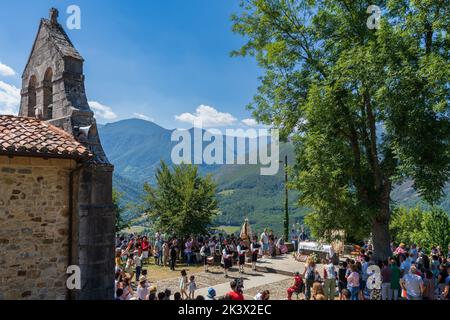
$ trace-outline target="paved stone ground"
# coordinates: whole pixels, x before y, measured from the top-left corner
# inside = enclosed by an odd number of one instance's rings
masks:
[[[304,268],[304,264],[295,260],[291,255],[286,255],[273,258],[262,259],[257,263],[258,270],[255,272],[249,268],[245,268],[246,274],[239,275],[237,266],[233,267],[229,273],[229,278],[225,278],[221,267],[215,266],[210,268],[210,272],[200,272],[189,274],[195,276],[198,289],[195,295],[206,295],[208,287],[214,287],[218,296],[225,295],[230,289],[229,284],[231,280],[242,277],[244,280],[244,294],[246,299],[252,299],[259,292],[267,289],[270,291],[272,300],[283,300],[287,298],[286,289],[292,285],[292,276],[294,272],[303,272]],[[159,292],[169,287],[173,294],[179,290],[179,273],[174,271],[174,277],[169,279],[160,280],[155,282]],[[153,277],[149,274],[150,279]],[[303,298],[302,294],[299,298]]]

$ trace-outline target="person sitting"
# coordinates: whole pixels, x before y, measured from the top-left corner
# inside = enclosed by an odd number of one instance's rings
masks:
[[[285,246],[284,238],[281,236],[277,241],[276,246],[280,253],[280,254],[284,254],[288,252],[288,249],[286,245]]]
[[[288,300],[292,300],[292,294],[296,293],[297,295],[303,292],[304,284],[301,276],[299,272],[296,272],[294,275],[294,280],[293,284],[287,291],[287,298]]]

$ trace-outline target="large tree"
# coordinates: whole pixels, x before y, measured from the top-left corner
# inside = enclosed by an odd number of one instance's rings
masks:
[[[376,258],[385,259],[390,253],[389,223],[391,214],[390,194],[393,186],[406,178],[414,178],[414,186],[423,198],[432,203],[438,202],[450,174],[449,68],[449,0],[392,0],[386,1],[334,0],[241,0],[242,12],[233,16],[234,31],[244,36],[248,41],[233,55],[254,56],[265,71],[258,92],[250,106],[256,119],[280,129],[282,138],[293,134],[297,152],[296,180],[293,185],[301,191],[300,203],[312,209],[309,219],[316,234],[331,234],[331,229],[343,229],[351,236],[372,235]],[[369,29],[367,8],[374,3],[383,8],[379,28]]]
[[[217,212],[217,201],[215,197],[215,191],[216,187],[210,175],[203,177],[199,176],[197,166],[184,164],[180,165],[174,165],[172,170],[166,163],[162,162],[156,173],[156,184],[155,188],[148,184],[144,185],[145,194],[144,197],[145,209],[154,224],[155,228],[163,232],[182,237],[192,234],[201,234],[206,232],[211,223],[211,220]]]

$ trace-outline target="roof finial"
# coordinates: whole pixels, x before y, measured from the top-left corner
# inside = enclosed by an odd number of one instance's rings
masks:
[[[51,8],[50,11],[50,20],[52,25],[54,25],[58,24],[58,20],[59,12],[56,8]]]

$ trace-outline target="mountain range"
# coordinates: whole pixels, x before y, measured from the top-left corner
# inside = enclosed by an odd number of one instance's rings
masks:
[[[218,226],[240,226],[246,217],[254,227],[259,230],[268,226],[276,232],[281,232],[283,223],[284,209],[284,171],[282,162],[276,176],[266,176],[260,175],[260,165],[208,165],[203,163],[198,166],[200,174],[211,174],[217,183],[217,195],[220,211],[213,223]],[[122,203],[140,204],[143,191],[143,183],[147,182],[153,185],[155,172],[162,160],[172,165],[171,156],[172,149],[178,142],[171,141],[172,130],[163,128],[152,122],[138,119],[130,119],[99,126],[99,131],[103,147],[110,161],[115,167],[113,182],[116,189],[123,194]],[[412,181],[407,181],[392,192],[393,201],[408,206],[413,206],[422,201],[412,187]],[[307,210],[296,205],[299,196],[297,192],[289,190],[289,201],[290,223],[302,222],[302,218]],[[280,160],[287,154],[290,165],[294,158],[294,149],[291,143],[280,143]],[[441,205],[449,212],[450,206],[450,186],[446,185],[446,195]],[[127,220],[139,218],[139,214],[129,210],[124,215]],[[245,150],[239,151],[250,155],[253,151],[247,138]],[[228,149],[224,149],[224,159],[227,153],[232,152],[236,155],[240,152]]]

